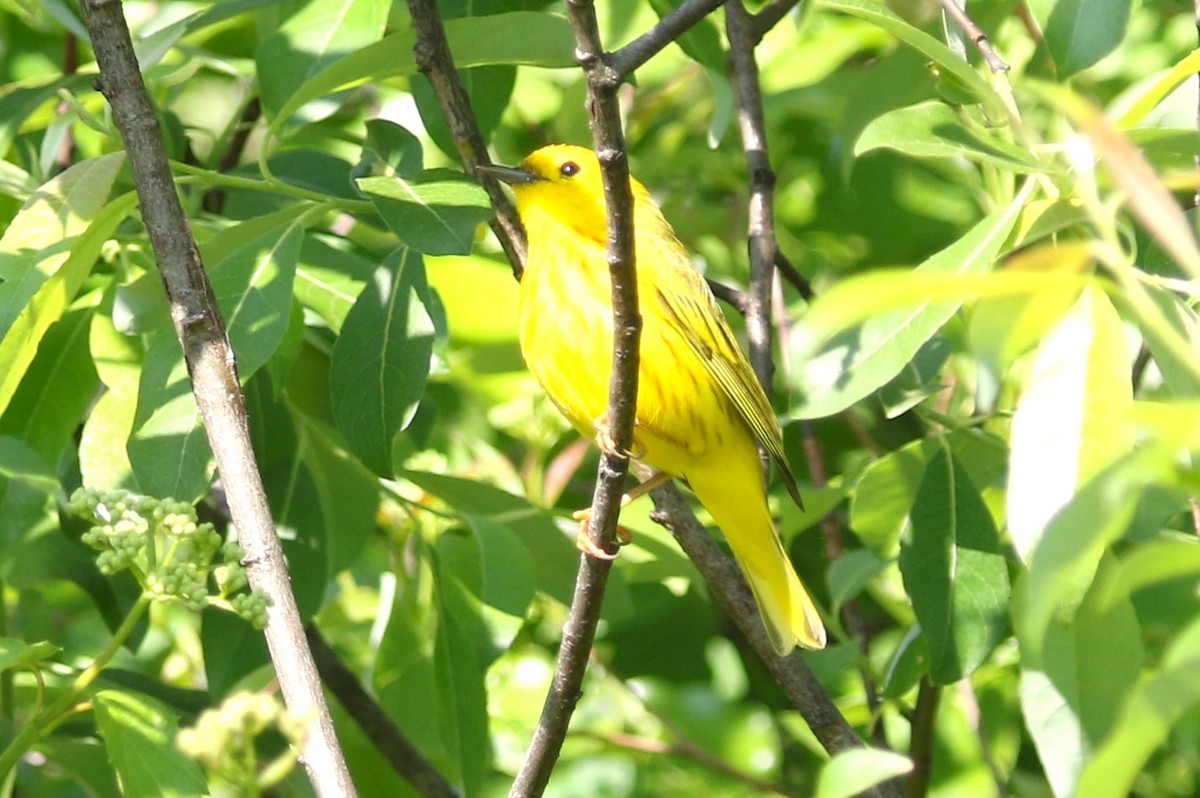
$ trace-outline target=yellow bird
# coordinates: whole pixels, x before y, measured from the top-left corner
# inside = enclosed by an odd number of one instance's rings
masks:
[[[826,633],[818,612],[784,551],[768,507],[757,446],[761,444],[778,465],[792,496],[800,500],[784,454],[780,430],[767,398],[725,320],[709,288],[644,186],[632,178],[637,284],[643,327],[640,346],[639,387],[632,454],[664,476],[684,478],[724,533],[752,588],[773,647],[782,656],[797,646],[818,650],[826,645]],[[607,218],[598,158],[591,150],[571,145],[551,145],[535,151],[516,168],[487,166],[484,170],[512,186],[528,240],[528,257],[520,286],[519,341],[527,365],[553,402],[579,432],[603,448],[611,446],[606,417],[613,344],[611,286],[606,256]]]

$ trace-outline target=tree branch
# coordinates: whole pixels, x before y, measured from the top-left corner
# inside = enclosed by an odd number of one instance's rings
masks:
[[[932,771],[932,760],[937,708],[941,694],[941,688],[932,684],[927,675],[921,681],[911,723],[911,733],[910,756],[913,762],[914,768],[908,778],[907,798],[924,798],[928,793]]]
[[[999,56],[982,30],[955,0],[940,0],[942,6],[945,11],[972,41],[976,45],[989,68],[994,73],[1008,72],[1010,68]]]
[[[724,4],[725,0],[686,0],[661,19],[656,25],[632,42],[608,55],[607,60],[610,72],[603,77],[617,85],[622,82],[647,61],[714,10]]]
[[[607,213],[607,257],[611,283],[613,314],[613,357],[608,402],[608,432],[618,453],[631,449],[637,399],[638,351],[641,329],[634,258],[633,201],[616,91],[620,82],[612,82],[604,56],[592,0],[567,0],[567,11],[576,39],[576,56],[587,77],[589,122],[602,173]],[[603,595],[612,562],[584,554],[581,560],[571,607],[548,696],[528,753],[510,791],[510,796],[541,796],[546,786],[561,749],[578,698],[597,624]],[[593,500],[589,534],[593,543],[606,551],[615,551],[615,530],[628,463],[626,455],[606,453],[601,458]]]
[[[514,276],[520,280],[526,255],[525,233],[514,206],[496,179],[477,170],[478,165],[491,163],[468,95],[455,69],[436,0],[407,0],[417,38],[413,57],[418,67],[430,82],[442,113],[448,125],[464,169],[478,181],[488,195],[496,215],[489,223],[512,265]]]
[[[84,18],[100,70],[101,89],[111,106],[114,121],[124,140],[146,228],[149,233],[191,379],[193,391],[227,495],[231,514],[246,554],[245,566],[251,585],[264,591],[272,600],[265,635],[286,704],[298,717],[312,717],[301,756],[316,793],[323,798],[356,794],[340,750],[295,603],[282,552],[251,448],[244,399],[237,376],[235,360],[217,304],[175,189],[156,116],[140,74],[121,4],[107,0],[83,0]]]
[[[762,625],[756,603],[736,563],[719,548],[696,518],[685,498],[674,485],[667,484],[651,492],[656,508],[651,517],[670,531],[704,578],[718,606],[732,620],[767,666],[792,704],[800,713],[824,749],[831,755],[864,746],[863,741],[848,723],[811,671],[798,651],[784,658],[776,655]],[[870,798],[902,798],[903,792],[896,784],[884,783],[861,794]]]
[[[344,663],[337,653],[324,639],[316,627],[310,623],[305,629],[315,662],[323,682],[399,776],[408,781],[418,793],[426,798],[458,798],[462,796],[407,738],[375,700],[361,685],[358,678]]]
[[[749,299],[747,293],[709,278],[705,279],[714,296],[735,308],[744,317],[749,311]]]
[[[754,15],[752,28],[755,42],[760,42],[765,35],[799,4],[799,0],[772,0],[762,7],[758,13]]]
[[[754,53],[757,40],[754,30],[754,21],[740,0],[731,0],[726,5],[726,30],[730,45],[728,67],[734,91],[738,122],[749,177],[748,232],[748,252],[750,264],[750,279],[747,296],[746,324],[749,342],[751,364],[769,397],[772,392],[774,369],[770,307],[773,276],[777,254],[777,245],[774,230],[774,187],[777,179],[771,167],[767,146],[758,68]]]

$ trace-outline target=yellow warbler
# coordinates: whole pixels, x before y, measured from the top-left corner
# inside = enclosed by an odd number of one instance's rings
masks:
[[[633,455],[665,476],[683,477],[723,531],[752,588],[772,644],[781,656],[797,646],[819,650],[827,638],[820,617],[782,548],[768,507],[756,443],[763,445],[777,463],[793,496],[800,501],[784,455],[780,431],[768,400],[703,279],[644,186],[632,179],[638,292],[643,323]],[[516,168],[489,166],[486,170],[513,187],[528,240],[527,262],[520,287],[519,335],[522,352],[535,378],[574,427],[602,447],[611,443],[605,419],[613,349],[611,287],[606,257],[606,210],[598,159],[590,149],[555,144],[535,151]]]

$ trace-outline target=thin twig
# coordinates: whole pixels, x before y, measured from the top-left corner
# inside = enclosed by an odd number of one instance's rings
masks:
[[[994,73],[1008,72],[1010,68],[999,56],[986,35],[982,30],[955,0],[940,0],[942,6],[945,11],[972,41],[979,50],[990,70]]]
[[[734,92],[738,121],[749,180],[748,225],[748,252],[750,264],[750,278],[747,296],[746,324],[750,351],[750,362],[768,396],[771,395],[774,372],[770,304],[777,248],[774,230],[774,189],[776,177],[771,167],[767,146],[758,68],[754,52],[756,42],[753,30],[753,19],[740,0],[730,0],[725,7],[726,30],[729,43],[729,72]]]
[[[363,688],[355,674],[345,664],[334,649],[326,642],[316,627],[310,624],[305,630],[322,681],[397,774],[409,782],[418,793],[426,798],[459,798],[461,794],[421,753],[408,739],[370,694]]]
[[[261,117],[261,100],[254,96],[243,108],[231,137],[218,163],[217,172],[224,173],[231,171],[239,165],[254,126]],[[204,210],[214,214],[222,214],[228,194],[224,188],[211,188],[203,197],[202,206]]]
[[[928,793],[932,771],[932,760],[937,708],[941,693],[941,688],[932,684],[926,676],[921,681],[918,691],[917,701],[912,714],[911,728],[910,757],[913,763],[913,769],[908,778],[907,794],[908,798],[924,798]]]
[[[626,79],[638,68],[669,44],[678,39],[680,35],[723,4],[726,0],[685,0],[650,29],[632,42],[608,55],[606,61],[610,71],[602,77],[607,82],[618,84]]]
[[[496,215],[489,223],[511,264],[515,278],[520,279],[526,255],[525,233],[515,208],[496,179],[478,171],[476,167],[490,163],[483,137],[466,91],[455,69],[436,0],[409,0],[408,4],[417,38],[413,56],[418,68],[429,80],[465,170],[479,182],[489,197]]]
[[[781,276],[794,286],[804,300],[810,302],[814,299],[815,293],[810,282],[777,247],[775,265]]]
[[[670,756],[688,760],[711,770],[758,793],[770,793],[797,798],[801,798],[799,793],[783,785],[770,782],[740,771],[696,744],[686,739],[677,739],[673,744],[630,734],[585,732],[579,736],[592,738],[609,745],[626,750],[658,756]]]
[[[656,508],[651,518],[671,532],[704,578],[718,606],[735,624],[767,666],[791,703],[799,712],[825,750],[832,755],[848,750],[864,747],[864,743],[845,719],[798,652],[782,658],[775,654],[762,623],[756,604],[737,564],[719,548],[696,518],[685,498],[673,484],[666,484],[651,492]],[[860,793],[868,798],[901,798],[903,791],[898,785],[888,782]]]
[[[780,22],[788,13],[798,5],[800,0],[771,0],[754,15],[752,28],[755,42],[760,42],[767,32]]]
[[[641,328],[634,261],[633,200],[616,91],[620,84],[609,82],[595,11],[591,0],[567,0],[567,11],[576,39],[576,55],[588,79],[587,109],[595,147],[602,172],[607,213],[607,257],[611,282],[613,313],[613,358],[607,412],[608,431],[617,453],[631,450],[638,381],[638,350]],[[511,789],[510,796],[541,796],[556,762],[579,695],[598,620],[604,590],[612,561],[582,554],[575,590],[552,682],[529,750]],[[594,545],[607,551],[615,551],[615,529],[628,462],[626,455],[606,453],[601,458],[593,500],[589,534]]]
[[[77,37],[69,31],[65,34],[62,75],[65,77],[77,74],[79,63],[79,49]],[[75,139],[72,127],[67,127],[55,158],[55,165],[60,170],[64,170],[74,163],[75,151]],[[64,115],[69,107],[68,103],[63,99],[55,110],[57,115]]]
[[[178,197],[155,114],[141,76],[121,4],[103,0],[83,0],[82,9],[100,71],[100,84],[125,144],[145,226],[149,233],[191,379],[193,391],[228,498],[230,511],[246,554],[245,566],[251,585],[266,592],[271,601],[265,635],[287,707],[299,717],[311,719],[301,757],[315,791],[322,798],[353,796],[355,792],[339,748],[290,585],[285,562],[251,446],[244,401],[224,323]]]
[[[744,317],[749,311],[750,304],[748,294],[745,292],[710,278],[705,279],[714,296],[720,300],[724,301],[736,309]]]

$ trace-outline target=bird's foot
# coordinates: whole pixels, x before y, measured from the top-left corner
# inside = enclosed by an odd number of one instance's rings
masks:
[[[633,539],[632,533],[619,525],[615,529],[618,551],[609,552],[599,546],[591,539],[590,534],[591,508],[574,512],[573,517],[580,522],[579,531],[576,537],[576,548],[585,554],[597,559],[612,561],[617,557],[621,546],[628,545]]]
[[[629,450],[622,449],[618,446],[611,433],[607,410],[603,415],[592,421],[595,432],[595,443],[605,454],[622,459],[629,459],[640,460],[645,454],[645,447],[634,440]]]

